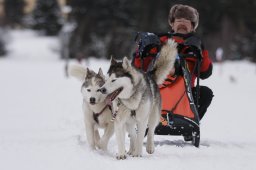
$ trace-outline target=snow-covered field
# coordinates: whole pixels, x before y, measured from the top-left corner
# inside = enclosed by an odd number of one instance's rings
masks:
[[[85,136],[81,106],[80,83],[74,79],[65,77],[64,70],[65,62],[60,60],[57,52],[58,48],[58,39],[38,36],[33,31],[14,31],[10,32],[9,53],[7,58],[0,58],[0,170],[84,170],[99,169],[110,170],[121,169],[150,170],[161,169],[186,170],[190,169],[201,170],[256,170],[256,113],[255,109],[256,81],[256,65],[245,61],[237,62],[225,62],[220,65],[215,63],[212,77],[201,83],[209,86],[214,90],[215,97],[206,115],[201,123],[201,143],[200,148],[196,148],[190,144],[183,141],[181,137],[169,136],[155,136],[156,152],[152,155],[147,154],[144,146],[143,157],[139,158],[128,157],[127,161],[119,161],[114,158],[117,149],[115,138],[111,138],[108,152],[96,151],[89,150]],[[89,67],[96,70],[101,66],[106,73],[108,65],[107,61],[90,60]],[[128,148],[128,138],[126,143]]]

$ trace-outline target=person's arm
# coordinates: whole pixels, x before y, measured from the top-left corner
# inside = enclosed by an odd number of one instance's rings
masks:
[[[133,56],[133,65],[137,68],[141,69],[146,72],[151,62],[156,56],[158,52],[161,42],[159,38],[156,34],[152,33],[144,32],[142,32],[137,35],[136,39],[139,38],[139,40],[136,40],[138,44],[138,46]]]
[[[204,49],[203,45],[202,48],[202,61],[200,69],[200,77],[201,79],[205,79],[211,76],[212,74],[213,65],[209,55],[208,51]]]

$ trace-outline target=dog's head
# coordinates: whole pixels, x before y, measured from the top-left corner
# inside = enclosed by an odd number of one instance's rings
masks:
[[[131,95],[134,89],[135,84],[137,83],[139,74],[136,74],[136,70],[131,64],[129,60],[125,57],[124,58],[121,62],[116,61],[115,59],[111,58],[111,63],[109,68],[108,73],[109,78],[108,78],[103,86],[102,85],[101,91],[103,94],[114,95],[118,95],[119,98],[129,98]]]
[[[104,101],[106,97],[106,94],[101,93],[100,90],[102,86],[105,82],[105,76],[104,76],[102,71],[101,68],[99,69],[98,73],[96,73],[92,70],[83,68],[82,66],[74,66],[70,68],[69,73],[71,75],[82,81],[81,93],[82,93],[84,100],[92,105],[100,103]]]
[[[102,85],[105,83],[105,79],[101,69],[98,70],[100,71],[96,74],[95,72],[88,69],[87,68],[87,73],[85,79],[85,80],[82,85],[81,90],[83,97],[86,101],[92,105],[100,103],[104,101],[106,97],[106,94],[101,93],[100,88],[101,90]]]

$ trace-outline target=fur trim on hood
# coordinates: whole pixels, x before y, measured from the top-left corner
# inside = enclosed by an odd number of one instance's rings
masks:
[[[173,23],[176,18],[184,18],[191,21],[194,29],[195,31],[198,26],[199,20],[199,15],[198,11],[194,8],[190,6],[186,5],[178,4],[175,5],[171,7],[173,8],[170,9],[168,21],[170,25]]]

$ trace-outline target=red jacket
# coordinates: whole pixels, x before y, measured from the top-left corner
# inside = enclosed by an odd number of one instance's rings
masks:
[[[207,49],[206,51],[202,45],[202,61],[200,69],[200,77],[201,79],[205,79],[209,77],[212,73],[212,62],[210,58]],[[149,54],[152,54],[152,56],[148,56],[143,59],[143,63],[144,67],[142,68],[141,63],[141,59],[136,50],[134,61],[135,68],[136,67],[144,70],[145,71],[147,70],[148,66],[156,53],[157,53],[157,49],[155,48],[154,48],[150,50]],[[192,78],[191,82],[192,87],[194,87],[194,83],[197,76],[197,74],[194,70],[196,63],[196,59],[194,58],[188,58],[186,59],[188,66],[189,70],[192,74]],[[183,37],[177,36],[172,36],[171,38],[175,40],[178,44],[180,44],[184,43],[185,39],[189,38],[189,37],[193,36],[192,32],[191,34],[188,34]],[[167,42],[169,38],[168,34],[164,34],[166,35],[161,35],[159,36],[161,44],[163,44]],[[186,46],[184,48],[179,50],[179,54],[187,54],[189,51]],[[168,84],[168,82],[166,82],[163,84]]]

